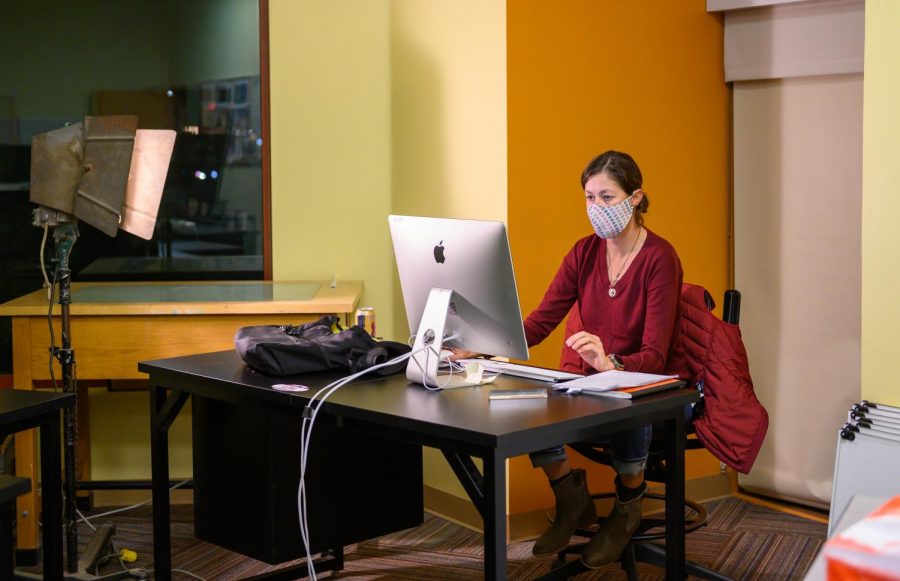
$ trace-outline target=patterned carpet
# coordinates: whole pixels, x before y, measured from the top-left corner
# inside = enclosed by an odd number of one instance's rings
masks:
[[[687,536],[688,558],[738,580],[779,580],[802,579],[825,539],[827,525],[784,513],[734,498],[729,498],[707,503],[711,517],[708,526]],[[482,535],[436,517],[426,514],[425,523],[418,527],[348,547],[345,553],[345,568],[336,577],[357,580],[428,580],[433,581],[482,579]],[[173,566],[208,580],[230,580],[271,571],[273,567],[194,539],[191,507],[175,506],[172,514]],[[151,510],[144,507],[107,518],[117,524],[116,545],[138,551],[137,566],[152,568]],[[538,578],[549,570],[552,558],[537,559],[531,556],[531,541],[508,546],[509,580],[523,581]],[[626,577],[616,563],[603,569],[573,577],[577,580],[622,580]],[[641,564],[639,572],[642,581],[664,580],[663,570]],[[110,573],[119,565],[110,563],[103,570]],[[321,579],[335,578],[334,574],[327,572],[320,574]],[[188,575],[176,572],[175,579],[191,579]]]

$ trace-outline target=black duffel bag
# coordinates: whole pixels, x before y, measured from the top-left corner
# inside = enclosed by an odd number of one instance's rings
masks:
[[[235,337],[235,345],[238,353],[245,363],[255,370],[268,375],[281,376],[331,370],[348,370],[355,373],[384,362],[412,350],[409,346],[400,342],[374,340],[366,330],[357,325],[347,328],[340,327],[338,316],[328,315],[316,321],[297,326],[287,325],[246,326],[237,330]],[[395,373],[405,368],[405,361],[376,370],[377,374],[386,375]]]

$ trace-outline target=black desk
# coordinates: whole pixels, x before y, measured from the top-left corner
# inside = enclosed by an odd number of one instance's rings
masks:
[[[488,388],[466,388],[434,392],[409,383],[402,374],[355,383],[336,392],[321,410],[337,418],[342,427],[364,434],[375,434],[403,442],[412,442],[441,449],[484,520],[485,579],[506,579],[506,459],[563,443],[594,438],[609,432],[644,424],[663,422],[666,429],[668,478],[666,483],[667,555],[666,569],[668,579],[684,579],[684,406],[699,399],[695,389],[672,390],[633,401],[619,399],[553,394],[546,400],[511,400],[489,403]],[[189,395],[225,401],[251,401],[301,412],[310,394],[340,376],[320,375],[273,379],[249,371],[234,351],[141,362],[138,370],[150,374],[151,394],[151,438],[153,467],[154,565],[158,580],[171,579],[171,553],[168,484],[168,427]],[[512,378],[499,378],[491,388],[513,389],[541,385],[534,382]],[[312,391],[294,394],[271,390],[273,383],[304,383]],[[471,457],[483,460],[483,472],[478,471]]]
[[[75,405],[75,394],[6,389],[1,389],[0,394],[0,438],[13,433],[33,428],[40,428],[42,509],[43,527],[42,533],[43,553],[43,579],[58,580],[63,579],[63,515],[61,466],[60,415],[61,410]],[[9,523],[0,523],[0,526],[9,526]]]

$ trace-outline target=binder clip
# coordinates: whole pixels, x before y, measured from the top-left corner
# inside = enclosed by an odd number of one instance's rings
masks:
[[[843,427],[840,432],[840,437],[845,440],[852,441],[855,439],[855,433],[859,433],[859,428],[851,424],[847,423]]]

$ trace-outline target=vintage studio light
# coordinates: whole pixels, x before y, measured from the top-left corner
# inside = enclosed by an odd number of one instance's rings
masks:
[[[121,229],[147,240],[152,237],[176,133],[170,130],[139,130],[137,116],[92,116],[76,124],[34,136],[32,143],[30,201],[39,206],[33,211],[33,224],[48,230],[52,227],[58,265],[55,276],[61,313],[61,347],[51,346],[52,352],[61,365],[64,391],[77,394],[74,372],[75,358],[70,336],[69,307],[71,303],[69,257],[78,235],[77,222],[82,221],[113,237]],[[67,408],[64,415],[65,475],[65,524],[68,579],[116,579],[138,577],[134,572],[125,571],[102,577],[95,576],[97,563],[107,549],[113,530],[111,526],[100,528],[82,559],[78,561],[75,494],[76,484],[75,433],[76,410]]]

